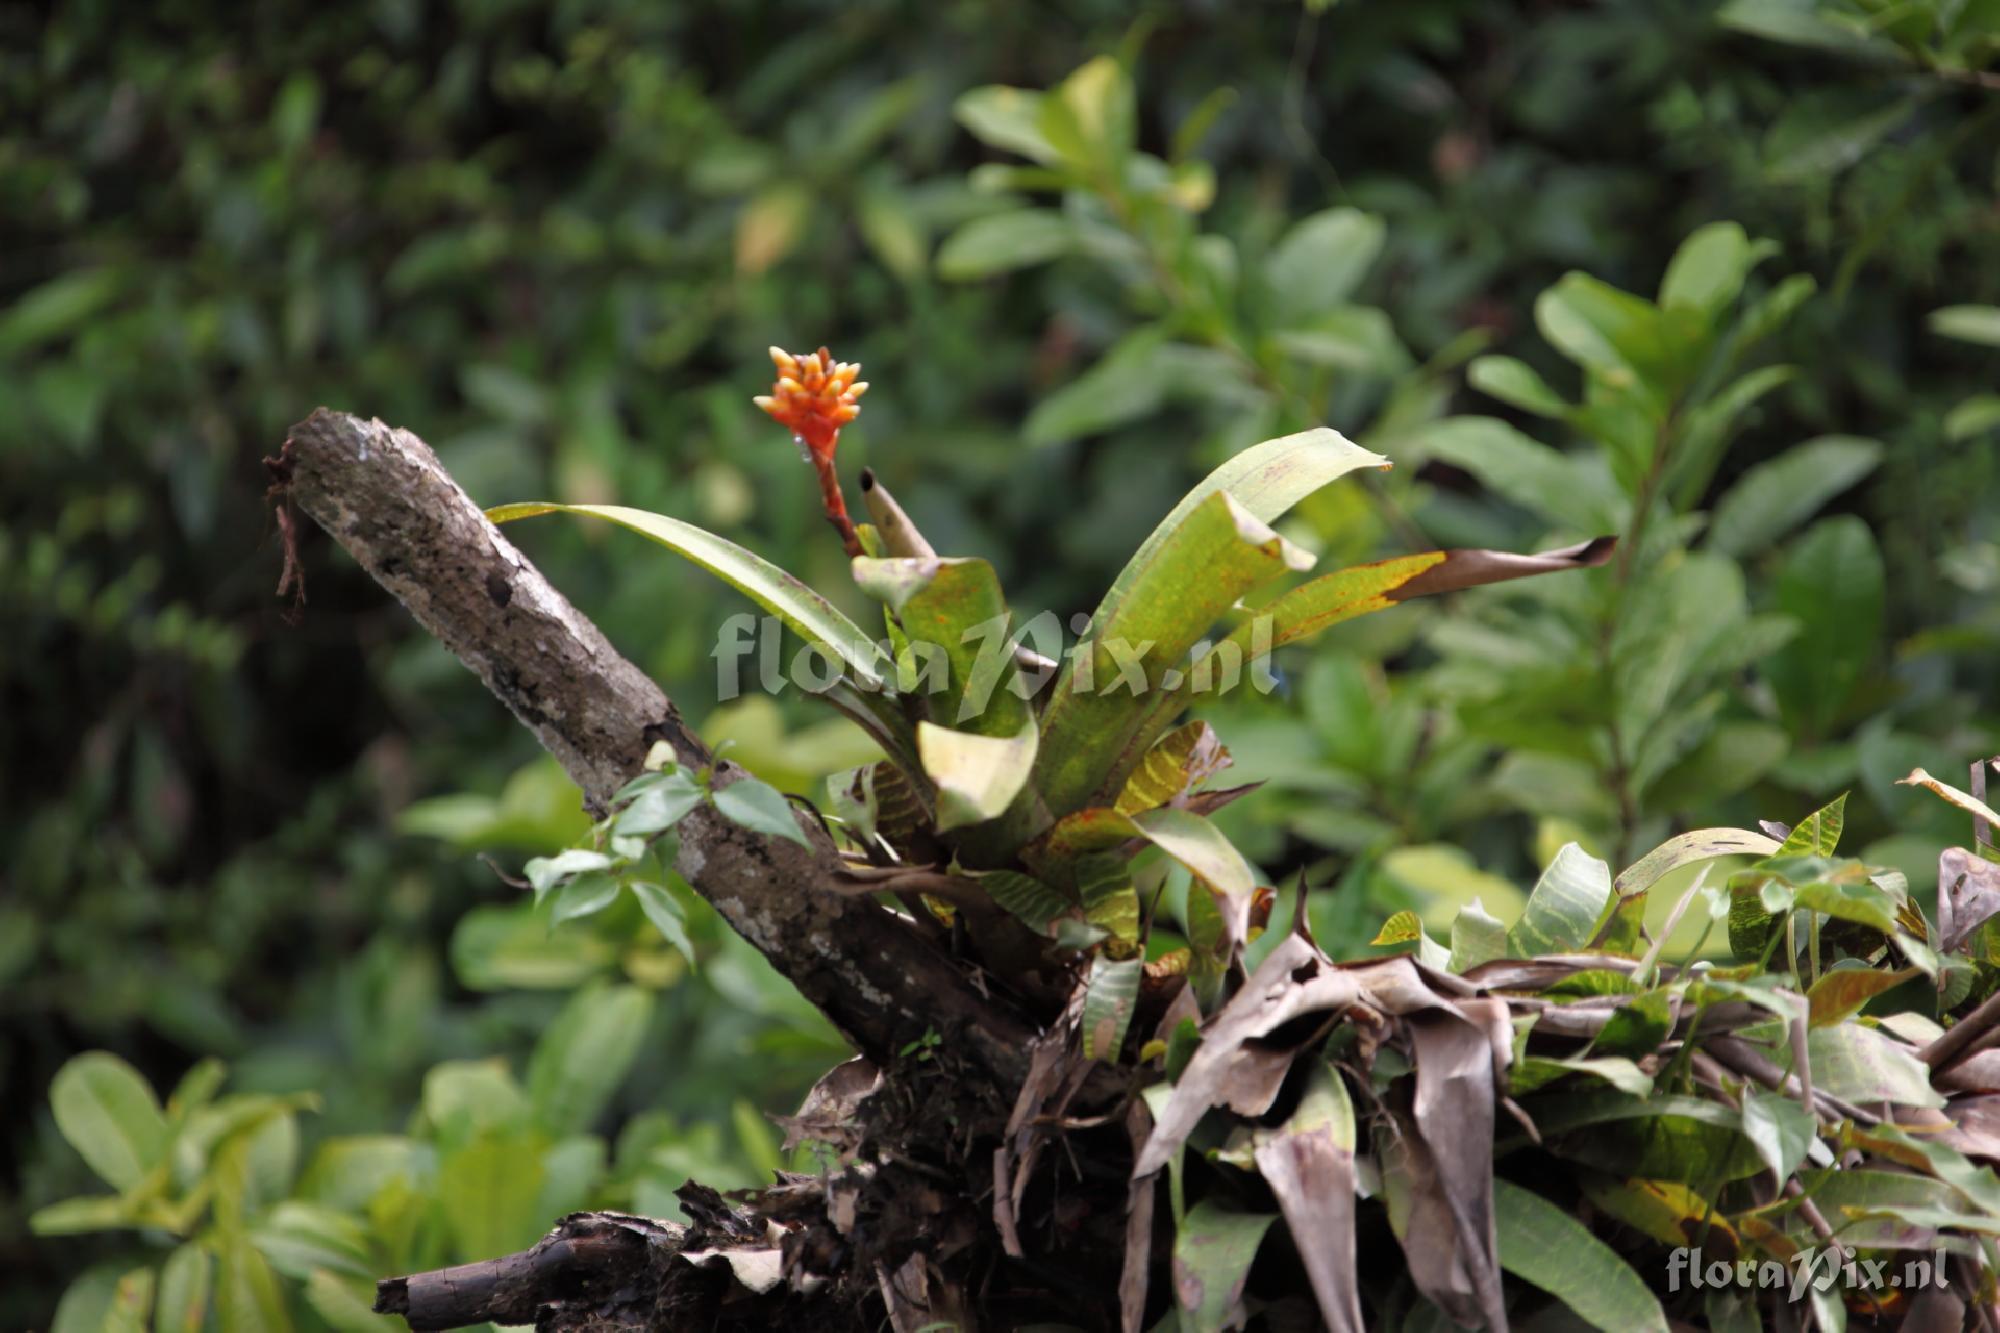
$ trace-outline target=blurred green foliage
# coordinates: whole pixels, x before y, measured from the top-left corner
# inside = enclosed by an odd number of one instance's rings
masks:
[[[0,1191],[0,1266],[47,1276],[0,1292],[0,1324],[45,1325],[65,1277],[90,1265],[107,1293],[160,1234],[30,1240],[30,1211],[94,1187],[45,1104],[56,1070],[83,1048],[116,1050],[160,1089],[217,1055],[231,1081],[297,1130],[290,1157],[241,1137],[257,1207],[363,1207],[307,1188],[325,1154],[384,1133],[443,1169],[437,1086],[498,1057],[533,1095],[537,1042],[592,985],[636,997],[641,1052],[583,1121],[477,1132],[540,1134],[588,1200],[658,1210],[687,1169],[725,1185],[770,1162],[754,1107],[781,1108],[838,1050],[825,1026],[678,886],[695,968],[628,901],[554,931],[482,864],[556,852],[584,829],[571,790],[470,678],[314,534],[304,620],[286,624],[260,458],[321,401],[418,430],[478,499],[612,500],[694,518],[852,600],[796,454],[750,407],[769,344],[828,343],[876,382],[842,461],[875,466],[941,549],[991,557],[1020,608],[1083,611],[1158,515],[1207,467],[1249,441],[1324,420],[1400,463],[1373,491],[1339,487],[1303,507],[1286,533],[1344,562],[1436,543],[1528,547],[1602,523],[1645,535],[1626,564],[1346,626],[1284,663],[1286,694],[1214,710],[1241,773],[1273,782],[1219,820],[1271,877],[1311,866],[1326,940],[1363,943],[1386,911],[1500,892],[1574,836],[1607,858],[1677,827],[1806,808],[1848,786],[1852,844],[1926,888],[1951,812],[1890,785],[1917,763],[1944,774],[1996,743],[2000,490],[1992,6],[1978,3],[1407,4],[1070,6],[537,3],[126,9],[102,1],[0,8],[0,1091],[13,1109]],[[788,789],[853,762],[852,735],[798,698],[714,707],[713,627],[741,602],[610,530],[556,523],[518,539],[738,759]],[[1680,367],[1622,367],[1557,307],[1655,292],[1690,234],[1772,242],[1745,281],[1687,285],[1712,346]],[[1647,480],[1661,440],[1700,436],[1740,349],[1754,385],[1691,470]],[[1636,664],[1687,654],[1641,681],[1643,716],[1563,676],[1601,681],[1604,635]],[[435,1219],[422,1242],[371,1232],[370,1266],[484,1253]],[[1060,91],[1052,134],[993,87]],[[210,1138],[168,1192],[189,1188],[231,1141]]]

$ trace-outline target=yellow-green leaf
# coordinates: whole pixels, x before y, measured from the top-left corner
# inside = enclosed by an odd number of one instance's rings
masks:
[[[495,507],[486,514],[496,525],[554,512],[606,519],[645,536],[687,558],[745,594],[804,639],[826,651],[863,686],[880,687],[887,683],[891,665],[879,645],[810,587],[783,570],[742,547],[694,525],[667,516],[621,506],[528,502]]]
[[[892,608],[908,641],[908,658],[898,664],[899,688],[925,693],[931,718],[951,728],[985,736],[1014,737],[1029,717],[1028,703],[1010,688],[1016,672],[1009,643],[1010,615],[992,566],[986,560],[907,557],[876,559],[858,556],[851,562],[857,585]],[[930,663],[943,667],[943,681],[933,681],[936,670]]]
[[[978,736],[923,721],[917,729],[919,755],[925,771],[937,786],[938,829],[946,831],[994,819],[1004,813],[1026,784],[1033,769],[1039,741],[1039,732],[1031,718],[1015,737]]]
[[[50,1087],[51,1108],[59,1131],[101,1178],[120,1191],[135,1188],[164,1156],[168,1145],[168,1125],[151,1085],[126,1062],[106,1052],[88,1052],[72,1058],[58,1072]]]
[[[1242,595],[1288,569],[1303,569],[1311,562],[1227,492],[1217,490],[1192,509],[1161,542],[1143,548],[1100,605],[1084,640],[1068,657],[1043,716],[1044,743],[1036,773],[1037,788],[1052,814],[1062,815],[1090,803],[1093,796],[1115,797],[1150,737],[1135,744],[1134,729],[1152,707],[1155,693],[1177,687],[1186,652]]]

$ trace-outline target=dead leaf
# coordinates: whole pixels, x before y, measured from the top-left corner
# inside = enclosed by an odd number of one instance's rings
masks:
[[[1603,536],[1569,547],[1528,555],[1485,549],[1456,549],[1444,551],[1444,559],[1382,595],[1388,601],[1399,602],[1542,574],[1604,565],[1617,547],[1617,537]]]
[[[2000,866],[1962,848],[1950,847],[1941,854],[1939,864],[1938,925],[1940,949],[1945,952],[1955,952],[1976,929],[2000,912]]]
[[[1154,1130],[1134,1165],[1134,1176],[1155,1174],[1178,1151],[1204,1113],[1232,1097],[1237,1058],[1244,1043],[1264,1036],[1302,1013],[1346,1008],[1362,999],[1362,988],[1353,971],[1333,967],[1310,943],[1292,934],[1273,949],[1249,980],[1206,1026],[1201,1047],[1194,1054],[1159,1115]]]
[[[1153,1241],[1155,1196],[1158,1182],[1157,1174],[1134,1178],[1129,1184],[1125,1249],[1119,1287],[1122,1333],[1140,1333],[1145,1309]],[[1138,1153],[1151,1131],[1151,1117],[1142,1098],[1134,1097],[1127,1108],[1127,1128],[1134,1153]]]
[[[1935,778],[1921,767],[1913,769],[1905,778],[1897,780],[1897,785],[1908,785],[1925,787],[1951,804],[1973,815],[1976,821],[1985,821],[1988,827],[2000,826],[2000,814],[1974,796]]]
[[[1358,1296],[1355,1250],[1354,1116],[1341,1073],[1324,1064],[1314,1068],[1311,1082],[1296,1112],[1282,1129],[1259,1136],[1254,1155],[1258,1170],[1273,1192],[1300,1255],[1329,1333],[1361,1333],[1364,1327]]]
[[[786,1133],[782,1149],[788,1153],[805,1140],[827,1143],[846,1152],[856,1144],[860,1105],[882,1087],[881,1072],[864,1057],[855,1057],[829,1071],[812,1087],[796,1115],[771,1117]]]
[[[1944,1113],[1951,1123],[1950,1127],[1935,1135],[1934,1139],[1951,1147],[1968,1156],[2000,1163],[2000,1095],[1977,1095],[1953,1099],[1947,1105]]]
[[[1449,1010],[1409,1016],[1417,1083],[1412,1112],[1416,1129],[1430,1153],[1433,1180],[1457,1239],[1457,1262],[1470,1282],[1473,1304],[1443,1307],[1463,1324],[1478,1323],[1482,1315],[1489,1330],[1506,1328],[1494,1219],[1492,1174],[1494,1083],[1494,1057],[1489,1033],[1465,1016]],[[1455,1285],[1445,1295],[1455,1298],[1462,1294]],[[1425,1235],[1421,1244],[1435,1243],[1435,1236]]]

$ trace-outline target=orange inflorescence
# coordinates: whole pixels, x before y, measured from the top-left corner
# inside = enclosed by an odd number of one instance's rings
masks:
[[[769,351],[779,375],[770,396],[758,396],[752,401],[775,420],[788,427],[814,460],[830,459],[836,446],[840,429],[859,415],[858,399],[868,390],[867,382],[856,382],[859,363],[836,363],[825,346],[812,353],[796,356],[773,346]]]

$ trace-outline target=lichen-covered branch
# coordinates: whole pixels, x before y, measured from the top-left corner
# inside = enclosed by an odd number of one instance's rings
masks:
[[[282,454],[270,462],[280,503],[295,502],[487,684],[558,760],[600,812],[624,783],[640,773],[650,745],[664,739],[686,766],[715,762],[663,692],[608,641],[485,516],[419,437],[376,421],[321,409],[292,429]],[[864,1053],[881,1061],[933,1030],[1011,1089],[1025,1069],[1032,1025],[976,990],[956,964],[870,898],[832,891],[835,852],[816,822],[801,817],[812,847],[753,833],[703,808],[679,824],[681,874]],[[718,785],[737,776],[726,762],[717,766]]]

